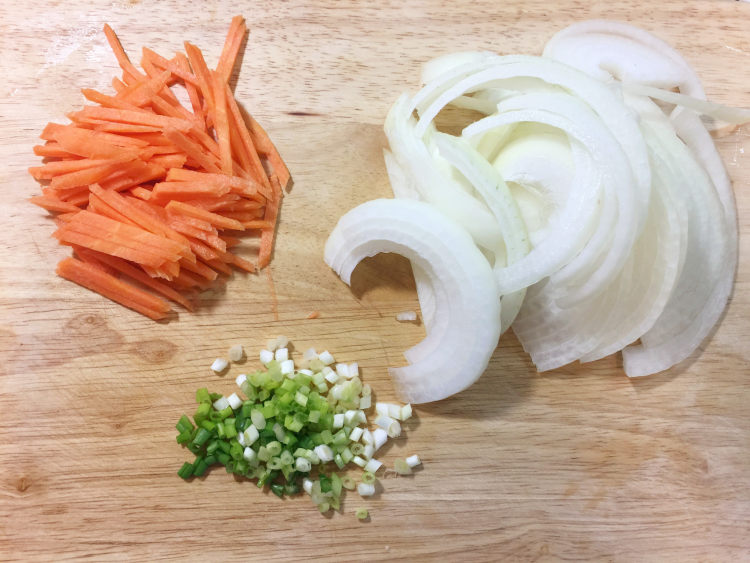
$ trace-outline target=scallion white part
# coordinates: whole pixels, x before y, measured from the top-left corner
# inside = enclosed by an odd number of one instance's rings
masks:
[[[229,402],[227,398],[223,396],[213,402],[213,407],[218,411],[220,411],[225,409],[229,406]]]
[[[364,467],[364,470],[373,473],[373,474],[377,472],[383,464],[378,460],[374,459],[370,459]]]
[[[280,370],[283,375],[289,375],[294,373],[294,361],[290,359],[285,359],[280,362]]]
[[[216,358],[212,364],[210,369],[217,374],[222,372],[227,369],[229,363],[226,359],[222,358]]]
[[[246,445],[251,446],[259,437],[259,432],[257,428],[252,424],[243,432]]]
[[[388,416],[397,420],[400,420],[401,412],[401,407],[398,405],[394,404],[390,404],[389,403],[387,416]]]
[[[358,483],[357,488],[358,494],[363,497],[371,496],[375,494],[375,485],[366,483]]]
[[[348,373],[348,377],[351,378],[359,376],[359,370],[358,363],[356,362],[350,362],[347,367]]]
[[[358,426],[353,428],[349,436],[349,439],[354,442],[358,442],[364,431],[365,430],[361,427]]]
[[[266,426],[266,420],[262,412],[258,409],[252,409],[250,414],[252,425],[258,430],[263,430]]]
[[[278,362],[283,362],[289,359],[288,349],[286,348],[280,348],[275,351],[274,355],[274,359]]]
[[[274,352],[267,349],[262,349],[259,354],[259,358],[262,364],[267,365],[274,360]]]
[[[360,467],[364,468],[368,461],[359,456],[355,456],[351,461]]]
[[[400,424],[397,420],[385,415],[380,414],[375,420],[375,424],[387,432],[387,435],[392,438],[398,437],[401,432],[401,428]]]
[[[316,348],[308,348],[303,354],[303,360],[308,361],[309,363],[310,360],[318,358],[318,355],[315,349]]]
[[[344,413],[345,420],[345,424],[350,426],[358,423],[359,419],[358,411],[350,409]]]
[[[361,440],[364,445],[374,445],[374,440],[373,433],[368,429],[364,429]]]
[[[282,426],[278,423],[274,423],[272,429],[276,437],[279,442],[283,442],[285,440],[286,436],[286,432]]]
[[[251,462],[252,462],[256,459],[257,455],[257,454],[251,447],[247,446],[246,446],[243,451],[243,457],[246,461]]]
[[[229,358],[232,362],[238,362],[242,360],[245,356],[243,348],[241,344],[236,344],[229,348],[228,354]]]
[[[240,376],[239,374],[235,380],[237,385],[237,386],[241,387],[247,380],[247,375],[245,374],[240,374]]]
[[[366,410],[370,408],[371,408],[372,404],[371,396],[369,395],[367,396],[362,396],[360,399],[359,406],[360,410]]]
[[[364,447],[363,454],[362,454],[367,460],[371,459],[375,452],[375,448],[373,444],[366,444]]]
[[[237,440],[242,447],[247,446],[247,444],[245,440],[245,437],[244,432],[239,432],[237,436]]]
[[[236,393],[232,393],[227,399],[228,404],[231,408],[235,410],[240,408],[241,407],[243,402],[240,398]]]
[[[343,427],[345,422],[345,414],[343,413],[336,413],[338,414],[334,414],[333,421],[333,428],[335,429],[339,429]]]
[[[307,494],[311,494],[312,492],[314,481],[309,478],[304,478],[303,481],[303,489]]]
[[[349,378],[349,367],[347,364],[341,363],[337,363],[335,367],[336,372],[339,377],[344,378]]]
[[[302,472],[309,472],[312,466],[311,462],[307,459],[303,457],[297,457],[295,460],[295,470]],[[309,479],[305,479],[303,483],[303,487],[305,487],[306,492],[310,493],[305,486],[305,482],[309,481]],[[312,486],[312,481],[310,481],[310,489]]]
[[[298,372],[308,376],[313,376],[314,374],[311,370],[304,368],[300,369],[299,368]]]
[[[321,462],[326,463],[333,460],[334,456],[333,449],[332,451],[331,447],[325,444],[322,444],[315,447],[313,451],[317,455]]]
[[[421,465],[421,461],[418,455],[414,454],[415,455],[408,456],[405,460],[406,464],[411,468]]]
[[[412,409],[411,404],[407,404],[401,407],[400,419],[401,421],[405,421],[412,417]]]
[[[320,353],[318,357],[323,364],[327,366],[332,364],[336,361],[335,360],[333,356],[329,351],[326,350],[321,353]]]
[[[384,429],[380,428],[375,428],[372,433],[373,434],[374,446],[376,451],[386,443],[388,439],[388,434]]]

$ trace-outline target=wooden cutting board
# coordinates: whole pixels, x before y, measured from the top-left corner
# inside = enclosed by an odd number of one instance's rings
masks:
[[[271,337],[284,333],[302,348],[328,348],[342,361],[357,361],[381,401],[395,398],[385,367],[403,363],[401,351],[423,338],[422,326],[395,322],[395,313],[419,307],[408,263],[391,255],[372,258],[358,268],[351,291],[322,262],[323,243],[338,217],[355,204],[390,193],[381,153],[385,112],[400,92],[417,88],[420,64],[437,54],[466,49],[538,54],[553,32],[574,21],[603,16],[628,21],[651,30],[677,47],[698,70],[711,100],[750,107],[750,4],[732,1],[590,2],[573,1],[437,2],[161,2],[72,0],[3,3],[0,9],[0,145],[3,224],[0,237],[0,560],[126,559],[241,560],[502,560],[733,561],[750,558],[750,326],[750,131],[747,127],[717,141],[737,191],[741,233],[740,264],[733,299],[720,325],[700,353],[668,373],[632,382],[623,375],[619,357],[538,375],[512,335],[504,336],[482,380],[455,398],[421,408],[403,436],[382,452],[385,463],[417,451],[425,465],[411,478],[382,478],[383,493],[367,501],[350,494],[340,515],[321,517],[305,496],[282,501],[219,470],[186,484],[175,473],[189,455],[175,443],[173,425],[183,412],[192,412],[194,389],[204,386],[230,394],[235,374],[256,367],[255,352]],[[43,125],[82,105],[81,87],[106,89],[117,69],[100,29],[110,22],[136,61],[143,44],[169,56],[187,39],[203,47],[210,64],[216,62],[231,16],[243,13],[252,31],[237,84],[237,96],[269,131],[293,171],[294,187],[283,203],[276,254],[268,274],[234,276],[223,291],[205,295],[199,312],[156,324],[54,276],[54,264],[69,252],[49,238],[54,226],[45,213],[25,201],[40,190],[25,170],[38,162],[31,150]],[[207,366],[238,342],[250,352],[248,363],[219,378]],[[359,524],[353,513],[359,505],[369,507],[372,521]]]

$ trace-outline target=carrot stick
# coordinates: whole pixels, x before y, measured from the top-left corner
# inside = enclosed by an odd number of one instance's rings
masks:
[[[229,187],[217,187],[213,185],[196,182],[172,182],[168,181],[155,184],[153,189],[152,196],[157,196],[165,199],[169,198],[182,200],[205,196],[212,197],[218,197],[229,192]]]
[[[110,299],[149,317],[155,320],[163,319],[170,310],[169,305],[163,300],[122,281],[113,276],[106,273],[89,264],[84,263],[74,258],[67,258],[58,263],[57,274],[77,284],[97,292]]]
[[[136,147],[126,147],[115,145],[104,140],[102,136],[112,134],[104,133],[99,133],[74,127],[55,132],[55,139],[63,149],[80,156],[95,159],[118,159],[122,161],[132,160],[138,157],[138,151]]]
[[[238,105],[234,97],[227,86],[225,89],[225,97],[228,104],[231,126],[237,138],[241,147],[241,152],[248,164],[247,170],[255,181],[267,187],[270,186],[267,176],[259,157],[250,135],[245,125]]]
[[[232,20],[230,26],[219,60],[216,70],[224,83],[228,83],[230,77],[236,61],[238,54],[246,33],[245,19],[241,16],[235,16]]]
[[[142,56],[156,66],[169,71],[183,80],[187,84],[195,86],[199,83],[194,74],[190,72],[189,65],[187,68],[179,62],[180,55],[185,56],[180,53],[172,60],[168,60],[147,47],[142,47]]]
[[[56,142],[49,142],[44,145],[34,145],[33,150],[34,154],[38,156],[52,158],[64,158],[69,157],[74,158],[78,158],[78,156],[65,150]]]
[[[54,189],[62,189],[88,185],[99,181],[107,177],[117,170],[122,164],[117,161],[110,161],[106,164],[92,167],[64,174],[57,175],[50,181],[50,187]]]
[[[219,145],[221,165],[222,172],[228,175],[232,175],[232,158],[230,134],[227,111],[226,98],[224,94],[224,84],[220,75],[216,72],[211,72],[210,76],[214,99],[215,107],[213,116],[214,120],[214,127]]]
[[[99,104],[103,107],[138,111],[139,107],[125,100],[114,96],[109,96],[92,89],[82,89],[81,91],[85,98],[90,101]],[[77,114],[71,114],[74,116]]]
[[[167,204],[166,209],[179,213],[206,221],[217,227],[232,230],[245,230],[240,222],[223,217],[219,215],[185,203],[173,200]]]
[[[280,184],[284,189],[288,184],[290,177],[289,171],[274,145],[271,141],[266,132],[254,118],[248,112],[246,121],[251,138],[259,153],[263,154],[268,160],[273,168],[273,171],[279,179]]]
[[[184,46],[190,64],[196,77],[201,94],[206,102],[207,110],[208,115],[213,115],[214,109],[214,103],[210,78],[210,72],[206,64],[201,49],[185,41]]]
[[[119,64],[125,75],[129,75],[133,79],[142,77],[142,75],[130,61],[119,40],[115,33],[109,25],[105,23],[104,28],[104,32],[108,42]]]
[[[281,195],[281,186],[277,177],[274,175],[271,176],[271,183],[274,188],[274,197],[267,202],[264,218],[273,226],[262,230],[261,237],[261,241],[258,258],[258,268],[262,269],[270,263],[272,253],[276,222],[278,217],[278,212]]]
[[[76,160],[67,160],[50,162],[38,167],[32,167],[28,168],[29,173],[37,180],[49,180],[60,174],[64,174],[98,166],[112,163],[112,160],[100,159],[96,160],[92,159],[78,159]]]
[[[199,118],[205,130],[205,116],[202,109],[201,98],[198,88],[197,78],[190,72],[190,66],[187,57],[182,53],[177,53],[174,60],[176,68],[185,74],[181,75],[176,72],[174,73],[183,78],[186,90],[188,94],[194,114]],[[189,80],[186,75],[190,76]]]
[[[80,211],[79,207],[52,197],[42,195],[40,196],[35,196],[29,199],[29,201],[49,211],[64,213],[76,213]]]
[[[161,129],[166,127],[170,127],[179,130],[187,131],[191,126],[190,122],[181,119],[155,114],[154,112],[142,109],[136,110],[102,107],[86,106],[81,110],[72,114],[74,116],[87,117],[101,120],[154,126]]]
[[[156,76],[141,80],[127,90],[119,93],[118,96],[128,102],[140,107],[152,102],[154,97],[158,95],[167,85],[171,77],[171,71],[165,70]]]
[[[84,249],[76,249],[76,253],[80,256],[92,257],[113,269],[133,279],[150,288],[171,300],[181,305],[191,312],[193,308],[191,303],[176,291],[167,285],[154,279],[142,271],[123,260],[106,254],[98,253]]]
[[[184,269],[196,274],[207,280],[214,281],[218,276],[217,272],[212,269],[199,260],[194,263],[182,262],[181,265]],[[201,256],[202,260],[218,258],[218,254],[210,249],[206,246],[196,241],[191,241],[191,248],[197,256]]]
[[[198,145],[181,132],[171,127],[164,128],[164,136],[172,143],[183,151],[189,157],[199,162],[202,167],[211,172],[220,172],[221,170],[212,157],[205,154]]]

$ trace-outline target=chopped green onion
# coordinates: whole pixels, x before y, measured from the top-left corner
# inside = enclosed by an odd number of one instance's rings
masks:
[[[361,478],[362,483],[371,484],[375,483],[376,479],[374,474],[368,471],[364,471]]]
[[[360,520],[364,520],[368,518],[369,514],[368,510],[365,508],[359,507],[356,511],[356,517]]]
[[[185,462],[178,472],[179,476],[184,479],[187,479],[193,475],[193,466],[190,462]]]

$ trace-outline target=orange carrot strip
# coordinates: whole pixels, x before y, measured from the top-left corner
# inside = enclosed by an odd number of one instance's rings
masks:
[[[187,159],[186,155],[180,154],[165,154],[161,155],[155,156],[150,159],[151,163],[156,164],[166,169],[174,167],[179,167],[184,165]]]
[[[213,280],[199,279],[197,278],[183,268],[178,276],[171,280],[172,285],[184,289],[188,289],[197,287],[200,289],[207,289],[211,284]]]
[[[215,259],[207,261],[206,260],[206,264],[211,268],[223,274],[228,276],[232,274],[232,268],[226,264],[223,260],[219,258],[220,259]]]
[[[196,274],[208,280],[214,281],[218,276],[217,272],[212,269],[199,260],[194,263],[182,262],[181,265],[184,269]],[[201,257],[202,260],[218,258],[218,254],[210,249],[206,246],[196,241],[191,241],[191,248],[196,255]]]
[[[216,71],[224,83],[228,82],[235,64],[238,54],[246,33],[245,21],[243,17],[238,15],[233,18],[220,56]]]
[[[273,230],[275,224],[272,220],[263,219],[261,220],[251,220],[241,221],[246,230],[257,229],[261,229],[265,232],[268,230]]]
[[[210,72],[200,49],[186,41],[184,45],[189,62],[196,77],[201,94],[206,103],[208,115],[212,115],[214,110],[214,103],[210,78]]]
[[[246,121],[251,138],[259,153],[263,154],[268,160],[273,168],[273,173],[277,175],[281,186],[285,189],[288,184],[290,177],[289,171],[275,146],[269,138],[267,133],[253,117],[248,113],[246,116]]]
[[[145,133],[158,132],[161,130],[152,126],[123,123],[112,122],[108,122],[93,120],[86,121],[93,125],[93,130],[98,131],[118,133]]]
[[[161,294],[171,300],[181,305],[192,312],[193,308],[191,303],[176,291],[167,285],[154,279],[142,271],[123,260],[106,254],[98,253],[88,250],[83,250],[83,254],[78,250],[75,251],[80,255],[94,258],[113,269],[135,280]]]
[[[56,176],[50,181],[50,187],[54,189],[62,189],[88,185],[99,181],[107,177],[121,167],[122,163],[117,161],[110,161],[106,164],[92,167]]]
[[[140,160],[136,160],[121,166],[118,171],[108,178],[99,183],[105,190],[122,191],[149,181],[162,178],[166,174],[166,169],[156,164],[147,164]]]
[[[156,66],[169,71],[176,76],[183,80],[186,84],[197,85],[198,81],[194,74],[190,72],[189,67],[180,64],[178,60],[182,54],[179,52],[173,60],[168,60],[149,48],[144,46],[142,49],[142,56]]]
[[[81,91],[85,98],[90,101],[99,104],[103,107],[138,111],[140,108],[124,99],[107,95],[93,89],[82,89]],[[75,113],[71,115],[75,118],[76,114]]]
[[[89,199],[89,194],[88,190],[85,186],[82,192],[63,197],[60,198],[71,204],[79,207],[87,204]]]
[[[52,158],[64,158],[69,157],[78,158],[78,156],[62,148],[58,142],[49,142],[44,145],[34,145],[33,150],[34,154],[38,156]]]
[[[138,225],[120,212],[110,206],[95,194],[91,193],[89,196],[89,204],[87,210],[120,222],[126,224],[137,227]]]
[[[178,152],[180,150],[176,147],[163,135],[161,127],[157,127],[153,132],[136,133],[128,134],[127,135],[147,142],[148,146],[164,146],[171,147],[174,152]]]
[[[62,125],[54,123],[49,123],[42,132],[41,138],[48,140],[59,141],[59,136],[69,136],[73,135],[83,140],[88,139],[92,139],[98,142],[104,142],[113,145],[123,147],[146,147],[147,145],[144,141],[134,138],[126,136],[109,133],[98,132],[88,129],[83,129],[74,125]]]
[[[205,130],[205,116],[202,109],[201,98],[198,88],[197,78],[190,72],[190,66],[187,57],[182,53],[177,53],[174,60],[176,66],[180,71],[186,73],[182,75],[177,74],[183,78],[186,90],[188,94],[194,114],[200,119]],[[191,78],[186,78],[188,74]]]
[[[132,160],[138,157],[138,151],[136,147],[125,147],[112,144],[101,139],[98,135],[112,135],[107,133],[98,133],[93,131],[73,127],[63,130],[57,131],[55,135],[56,139],[60,144],[63,149],[83,157],[95,159],[117,159],[123,161]]]
[[[233,254],[229,254],[231,257],[231,263],[239,268],[248,272],[253,273],[257,271],[256,265],[251,262]]]
[[[164,262],[163,257],[141,249],[135,249],[124,245],[120,242],[115,242],[83,232],[71,229],[70,226],[75,224],[75,216],[57,230],[53,235],[56,238],[63,244],[76,245],[88,248],[126,259],[137,263],[155,267],[161,266]]]
[[[64,213],[76,213],[80,211],[78,207],[70,203],[59,200],[59,199],[43,195],[35,196],[29,199],[29,201],[49,211]]]
[[[171,77],[171,72],[166,70],[155,76],[140,80],[128,90],[118,93],[118,96],[130,103],[139,107],[142,107],[151,102],[167,85]]]
[[[271,183],[274,188],[274,197],[267,202],[264,217],[272,226],[261,231],[261,240],[258,258],[258,268],[262,269],[270,263],[273,247],[275,231],[275,227],[278,216],[279,207],[281,196],[281,186],[277,177],[274,175],[271,176]]]
[[[101,120],[146,125],[160,128],[171,127],[175,129],[187,131],[191,126],[190,122],[182,119],[156,114],[152,111],[142,109],[136,110],[103,107],[85,106],[82,110],[72,113],[73,116],[87,117]]]
[[[89,264],[84,263],[74,258],[66,258],[57,265],[57,274],[66,279],[94,291],[112,300],[147,316],[152,319],[157,320],[165,318],[167,313],[171,310],[168,304],[163,300],[122,281],[115,277]]]
[[[105,23],[104,28],[104,32],[108,42],[119,64],[125,75],[129,75],[133,79],[141,77],[143,76],[132,63],[129,59],[120,42],[118,37],[109,25]]]
[[[229,186],[231,191],[244,196],[249,197],[257,198],[259,191],[267,197],[271,197],[272,193],[270,186],[266,188],[252,179],[241,178],[237,177],[185,169],[174,168],[168,171],[167,176],[167,181],[198,181],[208,183],[218,186]]]
[[[91,192],[100,198],[111,207],[127,217],[141,228],[149,232],[166,238],[179,244],[179,254],[183,257],[190,259],[188,248],[187,240],[172,229],[164,222],[150,214],[140,209],[137,203],[133,200],[113,191],[105,190],[95,184],[90,186]]]
[[[164,129],[164,136],[172,143],[183,151],[189,157],[199,162],[202,167],[211,172],[220,172],[221,170],[212,157],[204,153],[200,146],[198,145],[181,132],[170,127]]]
[[[188,199],[205,196],[212,197],[218,197],[229,192],[229,187],[220,188],[213,185],[196,182],[173,182],[167,181],[154,184],[153,195],[163,198]]]
[[[105,164],[111,164],[112,160],[98,159],[99,160],[85,159],[56,161],[47,163],[42,166],[28,168],[29,173],[37,180],[49,180],[58,175],[77,171]]]
[[[175,261],[181,257],[184,251],[184,245],[181,240],[177,240],[153,233],[142,226],[139,221],[144,219],[139,216],[137,221],[130,213],[128,217],[133,221],[140,224],[137,228],[88,211],[82,211],[74,222],[67,226],[93,235],[104,235],[108,240],[119,241],[129,247],[144,250],[162,256],[166,260]],[[92,192],[97,195],[115,209],[122,212],[117,206],[109,202],[117,202],[109,196],[118,194],[100,189],[94,190],[98,186],[92,185]]]
[[[242,240],[241,238],[225,235],[221,235],[220,237],[225,243],[227,248],[231,248],[241,244]]]
[[[130,193],[134,196],[142,200],[147,201],[151,198],[151,191],[140,186],[137,186],[130,189]]]
[[[229,108],[230,122],[232,129],[238,137],[238,139],[242,148],[241,152],[249,164],[248,171],[253,179],[257,182],[267,187],[270,186],[267,176],[259,157],[256,147],[246,126],[236,100],[227,86],[225,89],[225,97]]]

